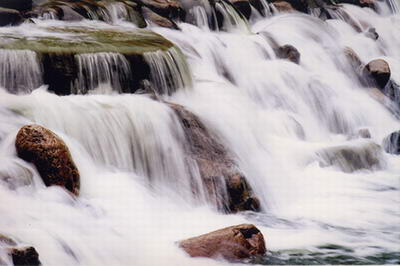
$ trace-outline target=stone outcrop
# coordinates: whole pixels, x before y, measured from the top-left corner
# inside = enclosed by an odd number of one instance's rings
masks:
[[[298,50],[293,46],[288,44],[281,46],[276,49],[275,50],[276,53],[278,58],[285,59],[286,59],[296,64],[299,64],[300,62],[300,54]]]
[[[74,194],[78,196],[80,187],[80,177],[79,172],[64,141],[51,131],[39,125],[29,125],[21,128],[17,135],[15,144],[18,156],[26,161],[34,164],[44,182],[48,186],[57,185],[63,187]]]
[[[276,1],[278,2],[274,2],[273,5],[279,12],[292,12],[296,11],[291,4],[285,1]]]
[[[249,210],[258,211],[260,208],[259,200],[254,196],[251,188],[246,179],[238,169],[232,157],[229,153],[206,128],[204,124],[193,114],[180,105],[168,103],[169,106],[175,111],[181,122],[189,144],[187,151],[188,155],[196,161],[198,165],[200,173],[210,201],[220,209],[229,212],[233,212]]]
[[[241,224],[243,225],[232,226],[195,237],[186,240],[180,241],[179,246],[187,252],[191,257],[202,257],[215,258],[222,257],[227,260],[232,261],[239,261],[248,258],[265,255],[266,250],[264,238],[262,234],[254,225],[248,224]]]
[[[32,7],[32,0],[1,0],[0,3],[0,7],[4,8],[13,9],[20,11],[27,11],[31,9]]]

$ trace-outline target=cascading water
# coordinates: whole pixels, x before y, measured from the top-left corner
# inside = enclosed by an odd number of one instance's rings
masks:
[[[383,58],[390,64],[392,80],[400,85],[400,19],[396,2],[390,0],[385,6],[380,2],[379,15],[370,9],[344,5],[334,12],[334,19],[323,21],[311,16],[294,13],[260,17],[248,25],[241,24],[243,19],[226,4],[219,7],[226,20],[225,31],[214,32],[204,25],[206,12],[197,11],[197,26],[180,22],[181,31],[162,28],[152,29],[179,46],[165,51],[145,53],[144,58],[150,67],[151,83],[157,95],[107,94],[116,86],[124,90],[120,75],[127,75],[129,67],[119,54],[80,54],[76,58],[80,67],[76,90],[100,87],[96,92],[107,95],[81,95],[57,96],[48,92],[42,87],[27,95],[15,95],[4,90],[0,91],[0,154],[3,163],[0,167],[0,233],[8,234],[36,248],[44,265],[157,265],[228,264],[224,261],[188,258],[176,245],[176,241],[219,228],[245,222],[255,224],[264,233],[269,251],[265,258],[252,262],[266,264],[399,264],[400,203],[399,156],[384,153],[380,145],[386,136],[399,129],[400,124],[384,101],[377,101],[375,89],[364,86],[346,55],[346,48],[355,51],[363,65],[376,58]],[[229,151],[261,202],[262,211],[230,215],[220,214],[206,202],[197,164],[185,153],[188,143],[178,116],[163,102],[171,102],[182,105],[195,114]],[[17,157],[14,145],[15,136],[20,127],[31,123],[40,124],[54,131],[66,142],[81,174],[81,195],[76,200],[59,187],[45,187],[35,168]],[[20,64],[9,59],[0,63],[27,74],[9,77],[10,71],[1,72],[0,84],[11,92],[23,93],[19,86],[40,86],[40,65]],[[278,58],[275,47],[287,44],[295,46],[301,55],[299,64]],[[371,39],[364,31],[373,27],[380,36],[377,40]],[[370,139],[359,139],[360,131],[370,133]],[[9,50],[0,50],[0,56],[10,58]],[[0,260],[11,263],[5,254],[0,253]],[[176,62],[182,52],[188,61]]]
[[[36,53],[28,50],[0,50],[0,86],[9,90],[15,93],[28,93],[42,84],[42,71]]]
[[[75,55],[78,67],[78,77],[73,90],[79,94],[85,94],[94,89],[99,87],[106,88],[112,88],[113,91],[122,92],[122,85],[132,79],[132,73],[130,65],[126,58],[122,55],[117,53],[94,53],[92,54],[81,54]]]

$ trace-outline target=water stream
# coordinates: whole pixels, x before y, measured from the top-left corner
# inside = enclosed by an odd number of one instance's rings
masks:
[[[258,213],[222,214],[207,203],[203,194],[192,195],[193,186],[202,186],[197,164],[186,157],[184,151],[188,144],[178,117],[168,106],[148,95],[116,94],[124,89],[121,75],[129,75],[129,66],[120,54],[77,55],[80,77],[75,87],[80,92],[96,88],[95,94],[59,96],[47,91],[41,80],[41,67],[31,51],[0,51],[0,145],[0,233],[7,233],[37,248],[43,265],[226,265],[224,260],[192,259],[176,246],[176,241],[227,226],[242,223],[253,223],[263,232],[269,252],[264,258],[249,263],[274,264],[400,264],[400,157],[384,153],[378,146],[387,135],[399,129],[400,123],[384,103],[377,101],[372,90],[361,83],[345,54],[345,49],[350,48],[357,53],[363,64],[380,57],[390,64],[393,81],[400,83],[400,17],[396,1],[380,5],[379,12],[345,4],[336,19],[324,21],[308,15],[296,13],[260,16],[247,23],[229,6],[222,4],[218,7],[227,21],[221,31],[211,31],[207,25],[206,12],[201,8],[195,9],[197,25],[179,23],[180,31],[156,27],[152,29],[174,43],[180,50],[146,54],[144,59],[150,64],[152,85],[159,90],[158,99],[183,105],[197,116],[233,155],[240,169],[261,201],[262,211]],[[18,158],[14,146],[15,136],[20,127],[31,123],[40,124],[54,131],[66,142],[81,173],[81,196],[76,200],[60,188],[44,186],[35,168]],[[299,65],[276,57],[274,44],[282,45],[289,44],[297,48],[301,56]],[[338,149],[351,150],[362,158],[372,153],[378,163],[357,165],[336,153]],[[380,36],[373,41],[365,32],[372,26]],[[358,138],[358,131],[367,129],[371,135],[370,139]],[[123,29],[135,28],[122,21],[113,22]],[[75,22],[101,28],[102,22]],[[176,61],[178,51],[185,55],[187,62]],[[22,25],[17,28],[24,34],[26,28],[35,26]],[[349,22],[348,17],[360,27],[360,32]],[[38,88],[30,93],[26,88]],[[43,21],[38,23],[67,23]]]

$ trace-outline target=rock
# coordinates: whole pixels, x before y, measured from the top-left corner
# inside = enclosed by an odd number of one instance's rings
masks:
[[[14,9],[2,8],[0,8],[0,26],[15,25],[16,25],[20,24],[23,20],[22,16],[21,16],[20,12]]]
[[[186,15],[184,10],[181,4],[176,0],[137,0],[144,6],[149,8],[160,16],[168,18],[173,19],[177,18],[183,21],[184,20]]]
[[[392,133],[383,140],[383,144],[384,150],[388,153],[392,154],[396,154],[396,155],[400,154],[400,131],[396,131]]]
[[[379,38],[379,34],[377,33],[375,28],[373,27],[371,27],[365,32],[365,36],[374,40],[377,40]]]
[[[175,112],[180,120],[189,144],[187,151],[188,155],[197,162],[199,169],[209,201],[213,203],[219,209],[229,212],[233,212],[249,210],[256,211],[260,211],[260,205],[259,201],[254,195],[252,189],[244,177],[237,168],[236,164],[227,150],[217,141],[215,137],[211,135],[204,125],[195,115],[188,111],[182,106],[175,104],[167,103]]]
[[[28,247],[24,248],[15,248],[11,249],[10,254],[11,255],[14,266],[27,266],[25,265],[36,266],[41,265],[41,263],[39,259],[39,255],[35,249],[35,248],[31,247]]]
[[[142,14],[145,19],[159,26],[174,29],[179,29],[177,25],[171,20],[167,18],[161,16],[154,12],[150,9],[146,7],[143,7],[142,10]]]
[[[378,169],[382,167],[381,154],[381,147],[373,142],[366,140],[362,140],[358,141],[351,141],[348,145],[344,145],[334,146],[322,149],[316,153],[321,167],[336,166],[340,168],[343,172],[350,173],[358,170],[365,169]]]
[[[85,17],[80,14],[72,9],[72,8],[66,5],[61,5],[60,8],[61,13],[60,15],[60,19],[66,21],[80,21],[85,19]]]
[[[381,89],[383,89],[386,85],[390,79],[391,73],[389,65],[385,60],[381,59],[375,59],[377,60],[373,60],[366,65],[364,69],[364,72],[368,79],[370,79]]]
[[[359,69],[362,65],[362,64],[361,60],[357,54],[352,48],[347,47],[344,49],[344,53],[350,63],[353,67],[356,73],[359,73]]]
[[[0,246],[16,246],[17,244],[13,239],[6,236],[0,233]]]
[[[366,138],[370,139],[371,138],[371,134],[370,132],[367,128],[363,128],[364,129],[360,129],[358,132],[358,136],[361,138]]]
[[[239,12],[240,13],[248,20],[249,20],[252,12],[251,11],[251,6],[249,1],[247,0],[230,0],[230,1],[233,5]]]
[[[17,135],[15,144],[18,156],[23,159],[34,164],[43,180],[47,186],[57,185],[65,188],[74,194],[78,196],[80,187],[80,179],[79,172],[72,158],[68,148],[64,142],[55,134],[51,131],[39,125],[29,125],[21,128]]]
[[[278,57],[279,58],[283,59],[287,59],[292,62],[298,64],[299,64],[300,60],[300,54],[299,52],[294,46],[286,44],[277,48],[275,51]]]
[[[248,258],[265,255],[266,250],[264,238],[262,234],[254,225],[248,224],[241,224],[243,225],[232,226],[182,241],[179,244],[191,257],[202,257],[215,258],[222,257],[227,260],[232,261],[236,261]]]
[[[356,5],[362,7],[376,8],[375,7],[376,1],[374,0],[339,0],[338,3],[343,3]]]
[[[285,1],[276,1],[278,2],[274,2],[273,5],[279,12],[292,12],[296,11],[291,4]]]
[[[32,7],[32,0],[1,0],[0,3],[0,7],[4,8],[13,9],[20,11],[27,11],[31,9]]]

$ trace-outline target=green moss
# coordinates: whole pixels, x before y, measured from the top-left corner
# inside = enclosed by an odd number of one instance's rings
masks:
[[[161,36],[151,31],[147,30],[118,31],[109,29],[101,30],[80,27],[60,28],[53,27],[48,29],[50,32],[61,33],[67,33],[71,38],[43,37],[32,39],[22,38],[7,38],[7,36],[1,36],[0,44],[0,48],[5,49],[28,49],[40,53],[63,53],[74,54],[87,53],[110,52],[115,52],[132,55],[137,54],[142,54],[146,52],[151,52],[159,50],[166,50],[172,47],[173,44]]]

